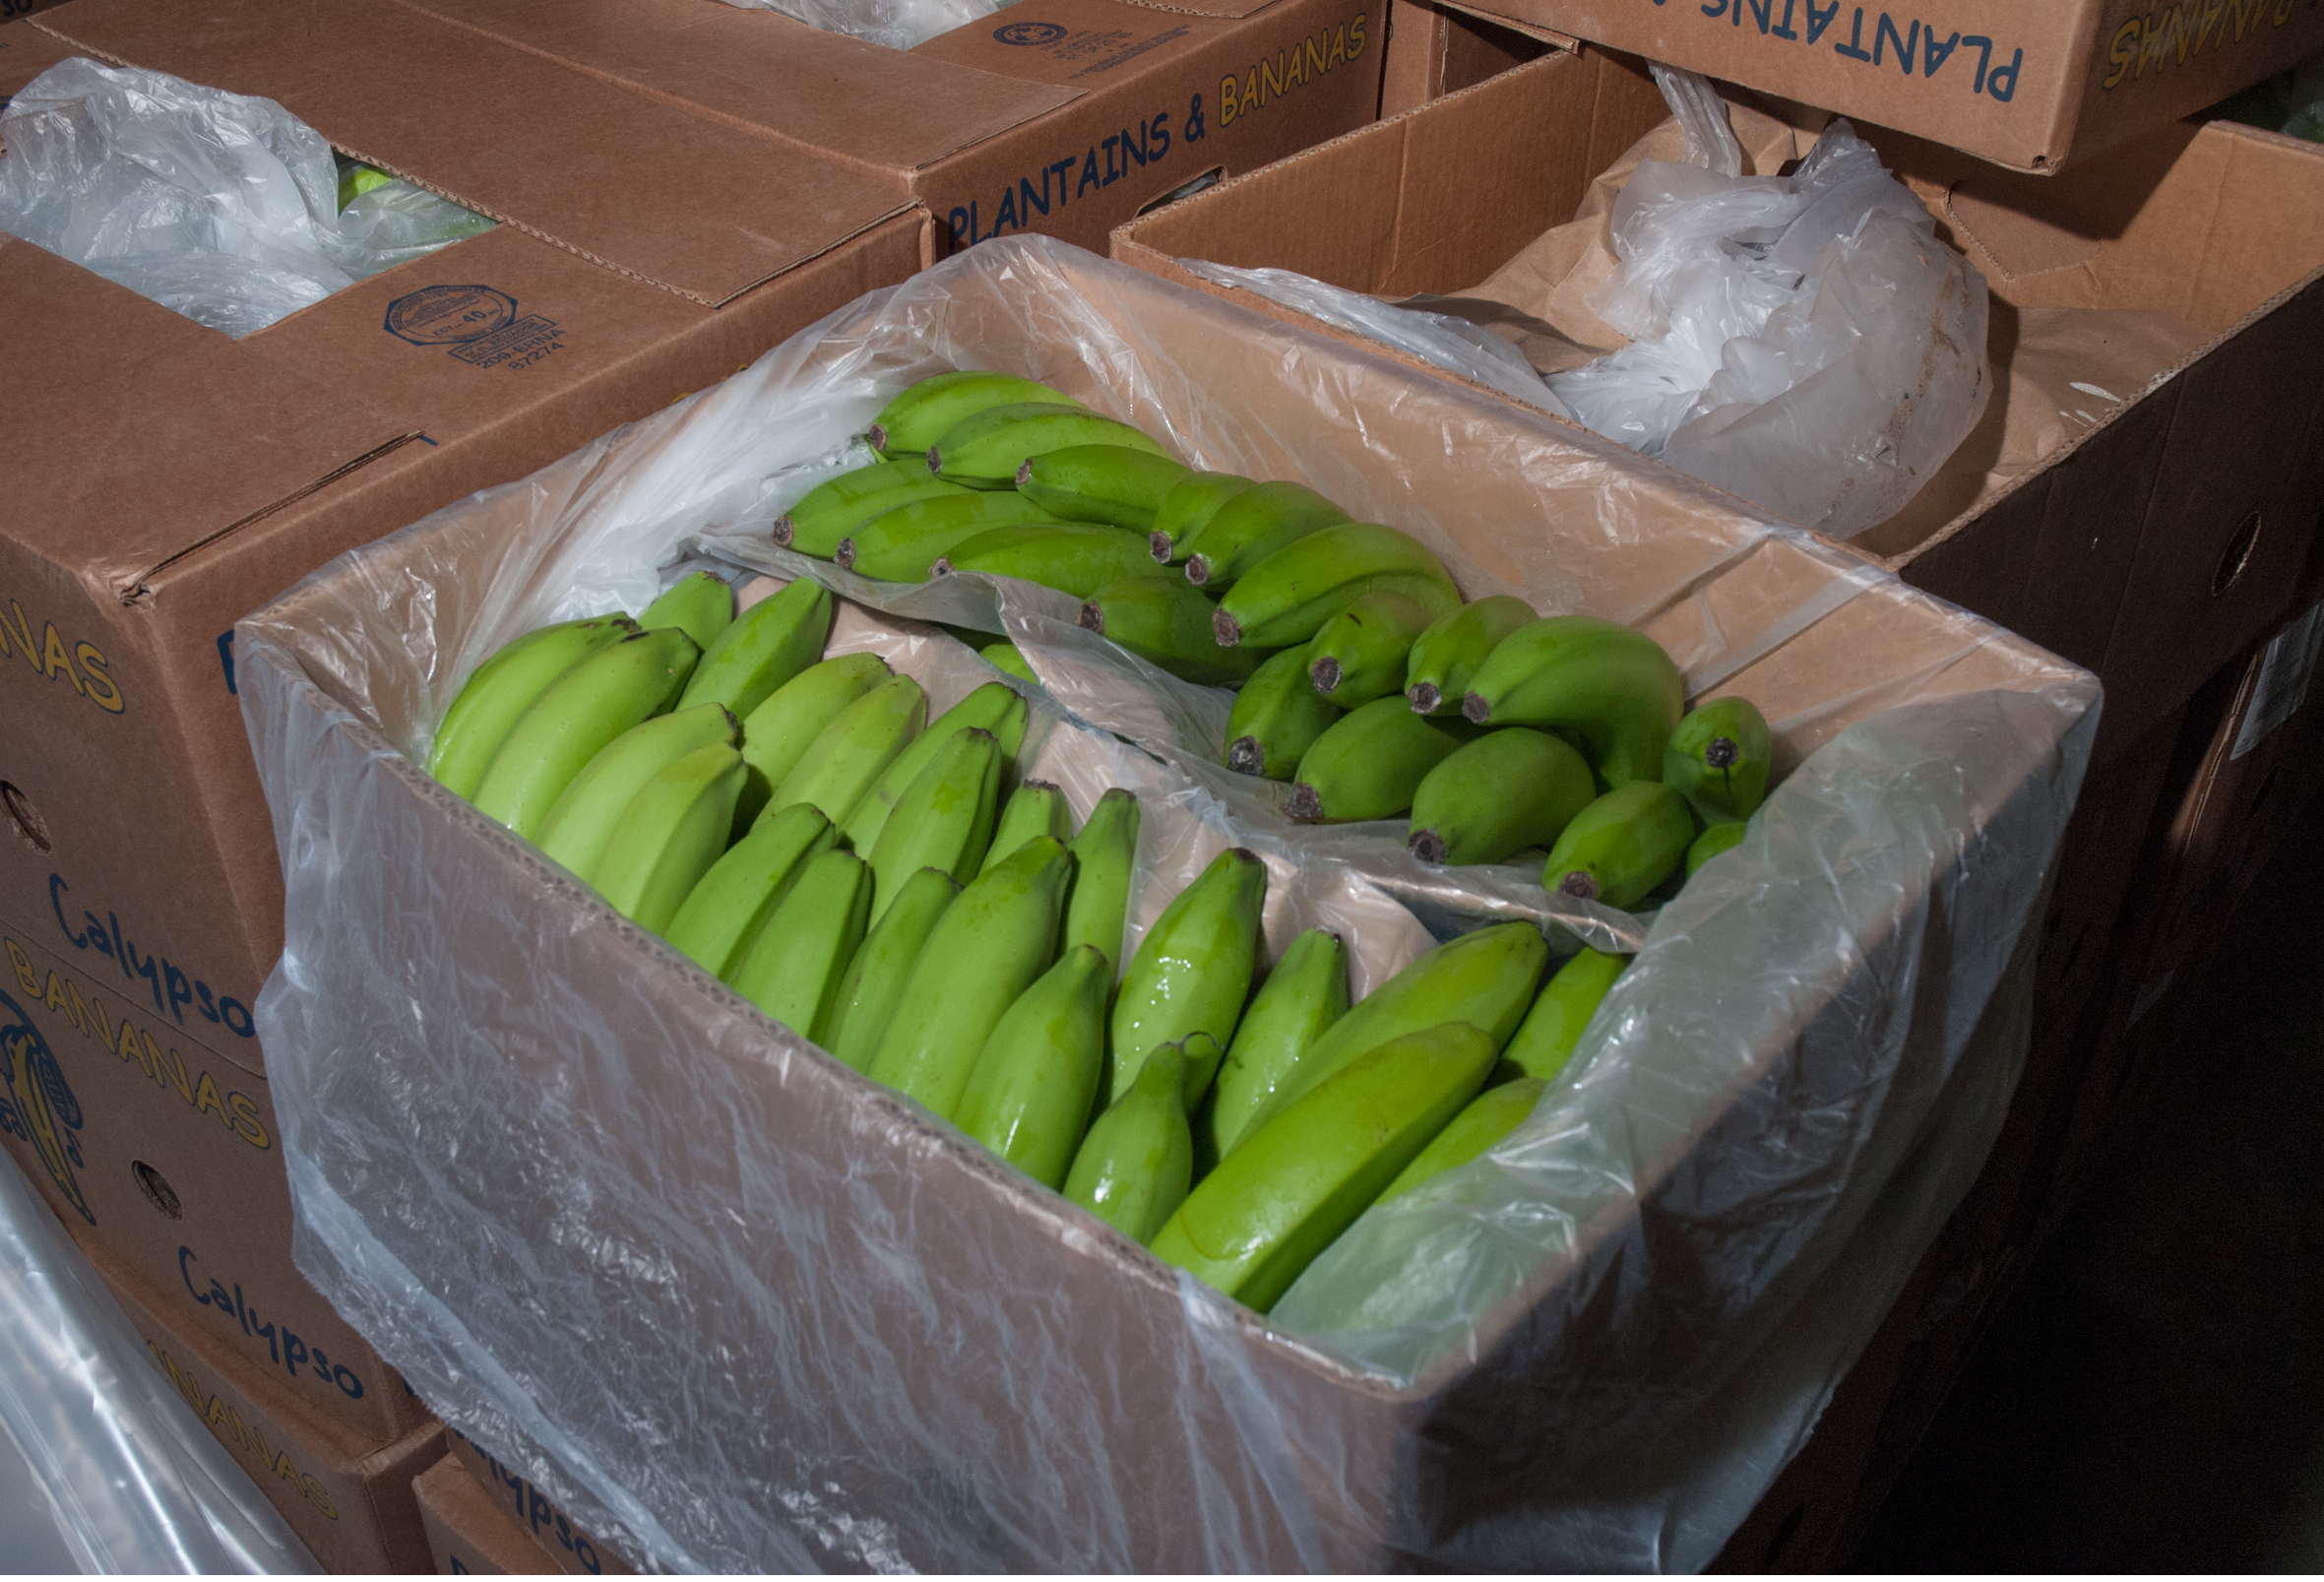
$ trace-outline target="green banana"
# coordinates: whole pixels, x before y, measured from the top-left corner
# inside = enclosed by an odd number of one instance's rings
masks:
[[[1277,781],[1290,781],[1303,757],[1321,735],[1344,718],[1344,713],[1316,692],[1308,676],[1304,647],[1284,649],[1265,660],[1237,693],[1228,715],[1224,762],[1231,771]]]
[[[1421,862],[1454,864],[1496,863],[1529,847],[1549,845],[1597,794],[1593,773],[1581,754],[1558,737],[1521,727],[1489,731],[1447,756],[1421,780],[1413,793],[1409,847]]]
[[[1762,712],[1745,698],[1730,695],[1702,705],[1681,719],[1669,737],[1663,761],[1662,779],[1682,792],[1698,816],[1709,826],[1748,820],[1764,800],[1772,760],[1772,733]]]
[[[1457,587],[1437,556],[1410,536],[1377,524],[1345,522],[1314,531],[1250,567],[1224,597],[1214,619],[1214,635],[1223,647],[1246,643],[1267,648],[1310,641],[1328,620],[1366,594],[1381,591],[1401,593],[1436,616],[1449,613],[1461,604]]]
[[[1288,481],[1263,482],[1232,494],[1175,545],[1191,583],[1221,591],[1278,550],[1322,528],[1350,521],[1347,512],[1306,485]]]
[[[1069,847],[1073,846],[1072,812],[1061,789],[1051,782],[1027,778],[1010,796],[993,830],[978,871],[988,870],[1034,838],[1046,835]]]
[[[1266,657],[1260,650],[1220,648],[1212,638],[1211,619],[1214,605],[1198,589],[1162,569],[1150,566],[1137,573],[1117,578],[1095,590],[1081,607],[1078,624],[1116,643],[1174,676],[1200,684],[1234,685],[1248,680]]]
[[[1429,626],[1413,645],[1404,688],[1414,712],[1424,714],[1459,714],[1473,675],[1494,647],[1511,633],[1538,618],[1532,606],[1512,596],[1491,596],[1466,604]]]
[[[942,1118],[952,1117],[980,1050],[1008,1007],[1049,965],[1074,858],[1062,843],[1040,837],[969,884],[939,918],[899,996],[899,1007],[883,1030],[867,1074],[922,1104]]]
[[[1067,447],[1029,458],[1019,469],[1016,489],[1062,519],[1100,523],[1135,531],[1142,536],[1151,533],[1160,502],[1193,471],[1170,457],[1120,445],[1102,444]]]
[[[586,880],[608,844],[614,826],[633,798],[660,770],[686,753],[713,743],[735,746],[739,730],[732,715],[720,704],[709,703],[656,717],[630,728],[596,754],[569,783],[542,820],[535,839],[542,852]]]
[[[1067,908],[1063,939],[1065,949],[1089,944],[1102,953],[1110,968],[1119,963],[1141,819],[1141,808],[1135,793],[1118,786],[1103,792],[1071,845],[1076,858],[1076,872]]]
[[[1570,821],[1555,843],[1544,867],[1543,882],[1546,889],[1625,910],[1635,905],[1678,868],[1695,837],[1695,820],[1682,794],[1658,781],[1631,781],[1593,800]]]
[[[1225,1296],[1266,1312],[1320,1251],[1351,1224],[1478,1092],[1495,1061],[1493,1040],[1468,1023],[1447,1022],[1374,1047],[1255,1129],[1188,1196],[1151,1244],[1157,1258],[1191,1272]]]
[[[1194,471],[1178,481],[1158,503],[1155,520],[1149,538],[1150,551],[1155,561],[1167,565],[1184,559],[1185,540],[1226,502],[1246,490],[1257,486],[1256,480],[1230,474]]]
[[[673,626],[685,632],[707,652],[734,618],[734,593],[724,580],[707,571],[696,571],[679,580],[650,604],[638,620],[642,629],[655,630]]]
[[[1213,1099],[1201,1121],[1197,1147],[1211,1162],[1223,1157],[1235,1145],[1253,1115],[1271,1100],[1278,1087],[1319,1038],[1349,1010],[1347,946],[1339,934],[1316,927],[1295,938],[1263,983],[1243,1017],[1217,1077]]]
[[[982,646],[977,650],[979,657],[1005,673],[1033,685],[1039,685],[1038,677],[1021,652],[1013,643],[1004,640]]]
[[[876,921],[907,879],[924,867],[935,867],[964,883],[979,872],[993,836],[1002,755],[991,733],[974,728],[952,734],[938,753],[906,790],[868,857],[878,882],[872,918]]]
[[[900,995],[936,923],[963,888],[950,873],[925,867],[911,875],[886,900],[885,910],[871,927],[850,963],[826,1047],[857,1072],[867,1070],[880,1039],[899,1002]]]
[[[479,665],[453,701],[437,730],[424,766],[429,774],[458,795],[471,797],[490,760],[515,724],[547,687],[595,652],[640,629],[624,614],[565,622],[537,629],[509,642]]]
[[[888,664],[876,655],[860,653],[836,657],[811,665],[773,692],[743,720],[741,749],[749,777],[736,808],[737,832],[748,828],[768,805],[774,787],[786,777],[812,743],[848,706],[892,676]]]
[[[1187,1195],[1192,1179],[1193,1148],[1185,1099],[1184,1053],[1167,1044],[1151,1052],[1131,1090],[1110,1104],[1091,1126],[1075,1156],[1063,1187],[1065,1197],[1139,1244],[1150,1243]]]
[[[1158,455],[1167,455],[1160,444],[1139,430],[1072,404],[1033,402],[992,406],[968,416],[943,433],[927,450],[928,471],[946,479],[978,489],[1014,488],[1020,467],[1032,457],[1072,446],[1099,444],[1127,447]]]
[[[1105,1002],[1112,976],[1104,954],[1086,946],[1069,949],[1008,1008],[984,1043],[953,1118],[964,1132],[1051,1190],[1062,1186],[1089,1122],[1101,1074],[1105,1036]]]
[[[993,529],[963,541],[930,567],[932,577],[968,571],[1014,577],[1085,599],[1104,585],[1134,573],[1154,571],[1141,540],[1110,528],[1061,523],[1046,526],[1030,524]]]
[[[1579,732],[1595,769],[1608,786],[1663,779],[1664,749],[1683,707],[1683,681],[1667,654],[1651,637],[1618,624],[1577,614],[1534,620],[1501,640],[1472,677],[1463,705],[1464,716],[1475,724],[1567,728]]]
[[[987,371],[964,370],[940,374],[913,384],[889,402],[872,423],[866,437],[873,448],[892,458],[909,458],[915,466],[922,465],[926,449],[963,419],[989,407],[1028,402],[1075,405],[1069,397],[1037,382]]]
[[[1309,676],[1316,691],[1344,710],[1401,692],[1413,641],[1431,625],[1435,612],[1393,591],[1380,590],[1354,600],[1321,627],[1307,648]]]
[[[1009,490],[984,493],[964,490],[905,505],[862,524],[837,546],[834,557],[838,564],[864,576],[906,583],[927,582],[933,565],[960,544],[997,527],[1030,524],[1055,525],[1061,520],[1031,499]]]
[[[618,911],[644,928],[658,934],[665,930],[684,900],[726,848],[734,802],[745,777],[739,753],[725,742],[714,742],[688,752],[666,764],[642,787],[612,825],[602,852],[585,878]]]
[[[1109,1025],[1113,1063],[1109,1093],[1115,1100],[1128,1091],[1149,1051],[1163,1044],[1181,1044],[1187,1058],[1188,1106],[1200,1101],[1232,1038],[1256,968],[1268,875],[1264,861],[1245,848],[1228,848],[1166,906],[1125,967]]]
[[[1532,922],[1516,921],[1483,926],[1426,952],[1338,1019],[1277,1080],[1275,1092],[1254,1109],[1235,1145],[1240,1147],[1268,1121],[1368,1049],[1456,1017],[1486,1033],[1496,1048],[1509,1041],[1534,1001],[1547,956],[1547,945]]]
[[[1600,1003],[1628,964],[1628,959],[1585,947],[1552,975],[1502,1052],[1503,1068],[1546,1082],[1563,1068]]]
[[[774,787],[768,806],[782,808],[802,800],[812,802],[845,830],[848,814],[892,763],[920,732],[926,716],[926,695],[912,677],[896,674],[846,706],[816,737],[785,778]],[[857,851],[865,850],[862,842],[852,843]]]
[[[818,484],[773,524],[772,537],[775,545],[823,558],[833,557],[841,543],[877,517],[909,504],[967,493],[963,486],[932,476],[920,454],[864,467]]]
[[[760,820],[705,872],[673,915],[663,936],[668,943],[720,981],[726,981],[744,951],[756,940],[808,859],[834,848],[838,833],[819,809],[799,802]]]
[[[1739,844],[1747,833],[1749,825],[1743,821],[1713,824],[1704,829],[1689,847],[1685,858],[1684,872],[1689,879],[1705,862]]]
[[[1286,812],[1297,819],[1360,820],[1392,817],[1411,809],[1418,786],[1430,772],[1476,734],[1461,722],[1414,715],[1401,696],[1391,694],[1344,714],[1315,739],[1298,763]]]
[[[853,956],[865,933],[874,881],[868,864],[852,853],[831,849],[806,862],[776,912],[734,968],[731,987],[760,1010],[804,1038],[828,1047],[829,1024],[842,1003],[841,989]]]
[[[1506,1082],[1482,1091],[1465,1107],[1382,1192],[1376,1202],[1385,1203],[1439,1173],[1475,1161],[1529,1118],[1547,1083],[1531,1077]]]
[[[943,746],[953,732],[971,728],[989,730],[998,742],[1005,760],[1013,761],[1023,742],[1031,713],[1023,696],[1005,682],[995,681],[980,685],[931,723],[888,767],[843,822],[843,831],[857,852],[872,850],[894,806],[904,791]]]
[[[676,703],[702,652],[684,632],[673,630],[638,633],[598,648],[548,685],[519,717],[487,764],[471,799],[477,809],[531,840],[566,786],[597,753],[633,726],[667,711]]]
[[[833,601],[828,589],[799,578],[732,622],[705,652],[676,707],[682,709],[708,702],[722,703],[739,718],[746,718],[773,692],[819,661],[833,620]]]

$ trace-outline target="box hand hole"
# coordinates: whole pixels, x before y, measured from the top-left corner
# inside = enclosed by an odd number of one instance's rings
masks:
[[[2211,591],[2214,598],[2222,598],[2236,584],[2252,558],[2262,528],[2261,513],[2254,509],[2247,517],[2225,547],[2213,577]]]
[[[10,783],[0,780],[0,805],[18,838],[44,854],[52,849],[52,843],[44,822],[21,790]]]
[[[181,1202],[171,1185],[159,1171],[142,1160],[132,1160],[130,1169],[133,1176],[146,1199],[170,1220],[181,1220],[183,1212]]]

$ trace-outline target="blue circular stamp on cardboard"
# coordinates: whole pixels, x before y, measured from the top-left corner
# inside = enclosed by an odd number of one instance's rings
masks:
[[[416,346],[454,345],[471,341],[506,327],[515,320],[515,300],[505,293],[479,285],[434,285],[391,301],[384,320],[387,331]]]
[[[1017,22],[995,30],[993,36],[1003,43],[1021,46],[1034,46],[1053,43],[1065,37],[1069,30],[1058,24],[1041,22]]]

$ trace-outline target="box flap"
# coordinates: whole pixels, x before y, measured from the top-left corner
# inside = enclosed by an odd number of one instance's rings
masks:
[[[72,51],[55,38],[38,31],[28,22],[20,21],[0,26],[0,104],[41,72],[69,57]]]
[[[892,187],[782,145],[732,137],[695,115],[417,12],[356,0],[302,0],[296,27],[269,0],[77,0],[34,24],[86,52],[278,101],[342,149],[587,257],[706,304],[719,305],[895,214],[905,201]]]
[[[1170,6],[1122,3],[1118,0],[1018,0],[998,25],[957,28],[918,46],[912,53],[997,74],[1080,90],[1121,80],[1171,57],[1173,44],[1185,47],[1208,38],[1222,23],[1264,8],[1225,0],[1215,8],[1201,0]]]

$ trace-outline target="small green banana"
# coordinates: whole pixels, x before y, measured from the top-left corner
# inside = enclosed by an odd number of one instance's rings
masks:
[[[1041,837],[969,884],[938,920],[899,996],[899,1006],[882,1032],[867,1074],[949,1119],[953,1115],[979,1052],[1007,1008],[1049,966],[1074,858],[1061,843]]]
[[[831,1021],[842,1002],[841,989],[856,950],[864,937],[874,882],[868,865],[852,853],[832,849],[806,861],[783,902],[734,968],[731,987],[763,1012],[804,1038],[828,1047]]]
[[[923,465],[926,449],[963,419],[990,407],[1025,402],[1076,405],[1068,396],[1034,381],[988,371],[963,370],[940,374],[915,383],[887,403],[865,436],[874,449],[891,458],[908,458],[916,466]]]
[[[1423,862],[1456,864],[1496,863],[1529,847],[1549,845],[1597,794],[1592,769],[1579,752],[1555,735],[1519,727],[1489,731],[1447,756],[1422,779],[1413,793],[1409,847]]]
[[[1414,715],[1400,695],[1390,695],[1344,714],[1315,739],[1298,763],[1286,812],[1293,818],[1345,821],[1394,817],[1410,809],[1422,779],[1476,733],[1461,722]]]
[[[769,695],[820,660],[833,618],[833,601],[828,589],[799,578],[732,622],[703,654],[676,707],[682,709],[716,701],[745,720]]]
[[[1577,614],[1535,620],[1502,639],[1472,677],[1462,710],[1472,723],[1570,728],[1579,732],[1595,769],[1608,786],[1663,779],[1664,749],[1683,707],[1683,683],[1675,664],[1653,638],[1618,624]]]
[[[1690,878],[1707,861],[1740,844],[1748,830],[1747,822],[1727,822],[1709,825],[1689,846],[1685,859],[1685,875]]]
[[[1178,1047],[1165,1044],[1150,1053],[1130,1091],[1111,1103],[1090,1127],[1073,1161],[1062,1191],[1066,1197],[1135,1242],[1150,1243],[1187,1196],[1192,1180],[1193,1147],[1185,1098],[1184,1054]]]
[[[1274,552],[1322,528],[1350,521],[1348,513],[1308,486],[1290,481],[1272,481],[1234,492],[1176,544],[1189,582],[1219,593]]]
[[[696,571],[679,580],[650,604],[638,620],[641,629],[656,630],[673,626],[684,631],[707,652],[734,618],[734,593],[729,583],[708,571]]]
[[[709,703],[656,717],[630,728],[596,754],[566,787],[541,822],[535,841],[543,853],[586,880],[607,845],[615,824],[632,799],[660,769],[686,753],[714,742],[734,747],[740,731],[732,716],[722,705]]]
[[[1033,685],[1039,685],[1038,677],[1021,652],[1013,643],[1003,640],[977,648],[978,656],[1005,673]]]
[[[1105,1035],[1105,1003],[1112,974],[1103,953],[1087,946],[1069,949],[1007,1009],[984,1044],[961,1098],[954,1120],[965,1133],[1053,1191],[1063,1185],[1089,1123],[1101,1075]]]
[[[1582,809],[1560,834],[1545,864],[1543,882],[1547,889],[1627,911],[1679,868],[1696,834],[1694,818],[1682,794],[1657,780],[1622,783]]]
[[[1071,446],[1101,444],[1127,447],[1159,455],[1167,455],[1160,444],[1136,428],[1071,404],[1032,402],[996,406],[974,412],[945,431],[927,450],[928,471],[943,478],[971,487],[989,489],[1014,488],[1020,467],[1030,458]]]
[[[1080,610],[1079,625],[1116,643],[1174,676],[1200,684],[1233,685],[1249,680],[1267,656],[1262,650],[1220,648],[1213,639],[1211,623],[1214,605],[1199,590],[1161,568],[1149,566],[1141,572],[1117,578],[1093,592]]]
[[[812,802],[845,830],[849,813],[899,755],[920,734],[925,718],[926,698],[918,683],[908,675],[894,675],[846,706],[816,737],[784,779],[773,788],[768,806],[781,808],[799,801]],[[860,841],[852,843],[858,852],[865,849]]]
[[[1585,947],[1552,975],[1502,1052],[1503,1067],[1545,1082],[1563,1068],[1600,1003],[1628,964],[1628,959]]]
[[[954,733],[905,791],[869,856],[878,883],[872,916],[875,923],[908,878],[924,867],[935,867],[964,883],[980,871],[994,829],[1002,755],[991,733],[974,728]]]
[[[1064,520],[1106,524],[1150,535],[1161,501],[1193,471],[1170,457],[1125,446],[1103,444],[1066,447],[1029,458],[1019,469],[1016,489]]]
[[[695,748],[665,765],[641,788],[613,825],[602,852],[585,878],[618,911],[644,928],[658,934],[665,930],[684,900],[726,848],[734,802],[745,777],[740,755],[723,741]]]
[[[669,710],[677,701],[702,652],[682,631],[670,630],[632,635],[597,649],[547,686],[522,714],[492,756],[471,798],[477,809],[531,840],[566,786],[598,751],[633,726]]]
[[[1383,1191],[1375,1202],[1385,1203],[1437,1174],[1470,1163],[1484,1154],[1529,1118],[1548,1084],[1528,1076],[1485,1089],[1468,1104]]]
[[[1345,522],[1313,531],[1252,566],[1224,597],[1214,620],[1214,634],[1223,647],[1247,643],[1266,648],[1309,641],[1335,615],[1367,594],[1383,591],[1401,593],[1436,616],[1452,612],[1461,602],[1458,589],[1439,559],[1417,540],[1391,528],[1375,524]]]
[[[998,527],[1032,524],[1056,525],[1062,520],[1032,500],[1013,491],[977,492],[961,490],[943,496],[910,503],[871,519],[839,543],[833,556],[839,565],[864,576],[911,584],[930,580],[932,567],[960,544]]]
[[[967,571],[1014,577],[1084,599],[1121,577],[1154,570],[1141,540],[1111,528],[1062,523],[1049,525],[1027,524],[993,529],[960,543],[930,567],[932,577]]]
[[[1155,521],[1149,536],[1150,552],[1157,562],[1166,565],[1183,560],[1186,540],[1225,502],[1244,491],[1257,486],[1256,480],[1235,475],[1196,471],[1181,478],[1158,504]]]
[[[911,875],[887,900],[885,909],[859,947],[844,981],[840,1002],[825,1047],[854,1070],[867,1071],[885,1028],[898,1007],[899,998],[937,922],[963,888],[950,873],[925,867]]]
[[[748,828],[767,806],[774,788],[790,773],[806,750],[848,706],[892,676],[888,664],[876,655],[861,653],[835,657],[811,665],[773,692],[743,720],[741,749],[749,776],[736,809],[737,833]]]
[[[1165,907],[1124,969],[1111,1019],[1110,1044],[1113,1065],[1109,1092],[1115,1100],[1128,1091],[1149,1051],[1162,1044],[1181,1044],[1187,1058],[1188,1106],[1199,1102],[1233,1037],[1256,968],[1268,875],[1264,861],[1245,848],[1228,848]]]
[[[754,942],[789,889],[806,860],[834,847],[838,833],[819,809],[797,802],[759,821],[704,873],[674,914],[663,936],[668,943],[720,981],[727,981],[743,952]]]
[[[919,454],[864,467],[818,484],[773,524],[772,538],[776,545],[822,558],[833,558],[840,544],[878,517],[911,503],[968,493],[963,486],[932,476]]]
[[[1764,800],[1772,760],[1772,732],[1762,713],[1744,697],[1730,696],[1708,702],[1685,716],[1671,733],[1664,757],[1662,779],[1681,791],[1698,816],[1709,826],[1748,820]]]
[[[1308,645],[1308,670],[1314,689],[1343,710],[1349,709],[1401,692],[1413,641],[1433,623],[1434,612],[1399,593],[1383,590],[1360,596],[1326,622]]]
[[[1409,660],[1405,690],[1414,712],[1424,714],[1459,714],[1473,675],[1494,647],[1511,633],[1538,618],[1533,607],[1513,596],[1491,596],[1464,605],[1433,623],[1413,644]]]
[[[843,823],[843,831],[857,852],[871,851],[902,792],[944,745],[954,731],[974,728],[992,732],[1007,762],[1012,763],[1023,743],[1031,714],[1025,698],[1005,682],[995,681],[980,685],[931,723],[890,765]]]
[[[1089,944],[1102,953],[1109,965],[1109,975],[1122,958],[1121,949],[1141,820],[1141,807],[1134,792],[1116,786],[1102,793],[1072,845],[1077,868],[1069,899],[1063,940],[1066,949]]]
[[[1325,731],[1343,720],[1344,713],[1316,692],[1307,674],[1305,648],[1287,648],[1266,659],[1237,693],[1228,715],[1224,762],[1232,771],[1276,781],[1290,781],[1303,757]]]
[[[556,680],[601,648],[641,630],[627,615],[610,615],[560,623],[532,631],[503,646],[477,668],[454,699],[438,728],[424,765],[428,773],[457,794],[471,798],[494,753],[532,704]]]
[[[1355,1220],[1479,1091],[1495,1060],[1491,1038],[1465,1022],[1448,1022],[1376,1046],[1254,1129],[1189,1195],[1152,1242],[1153,1253],[1257,1311],[1267,1311],[1313,1259]]]
[[[988,870],[1036,837],[1047,836],[1073,847],[1072,811],[1061,789],[1052,782],[1027,778],[1009,797],[992,832],[990,843],[984,852],[978,871]]]
[[[1333,931],[1314,927],[1295,938],[1261,986],[1244,1015],[1218,1075],[1212,1103],[1202,1117],[1198,1148],[1211,1162],[1224,1157],[1240,1137],[1252,1115],[1264,1107],[1312,1045],[1350,1007],[1346,942]]]

